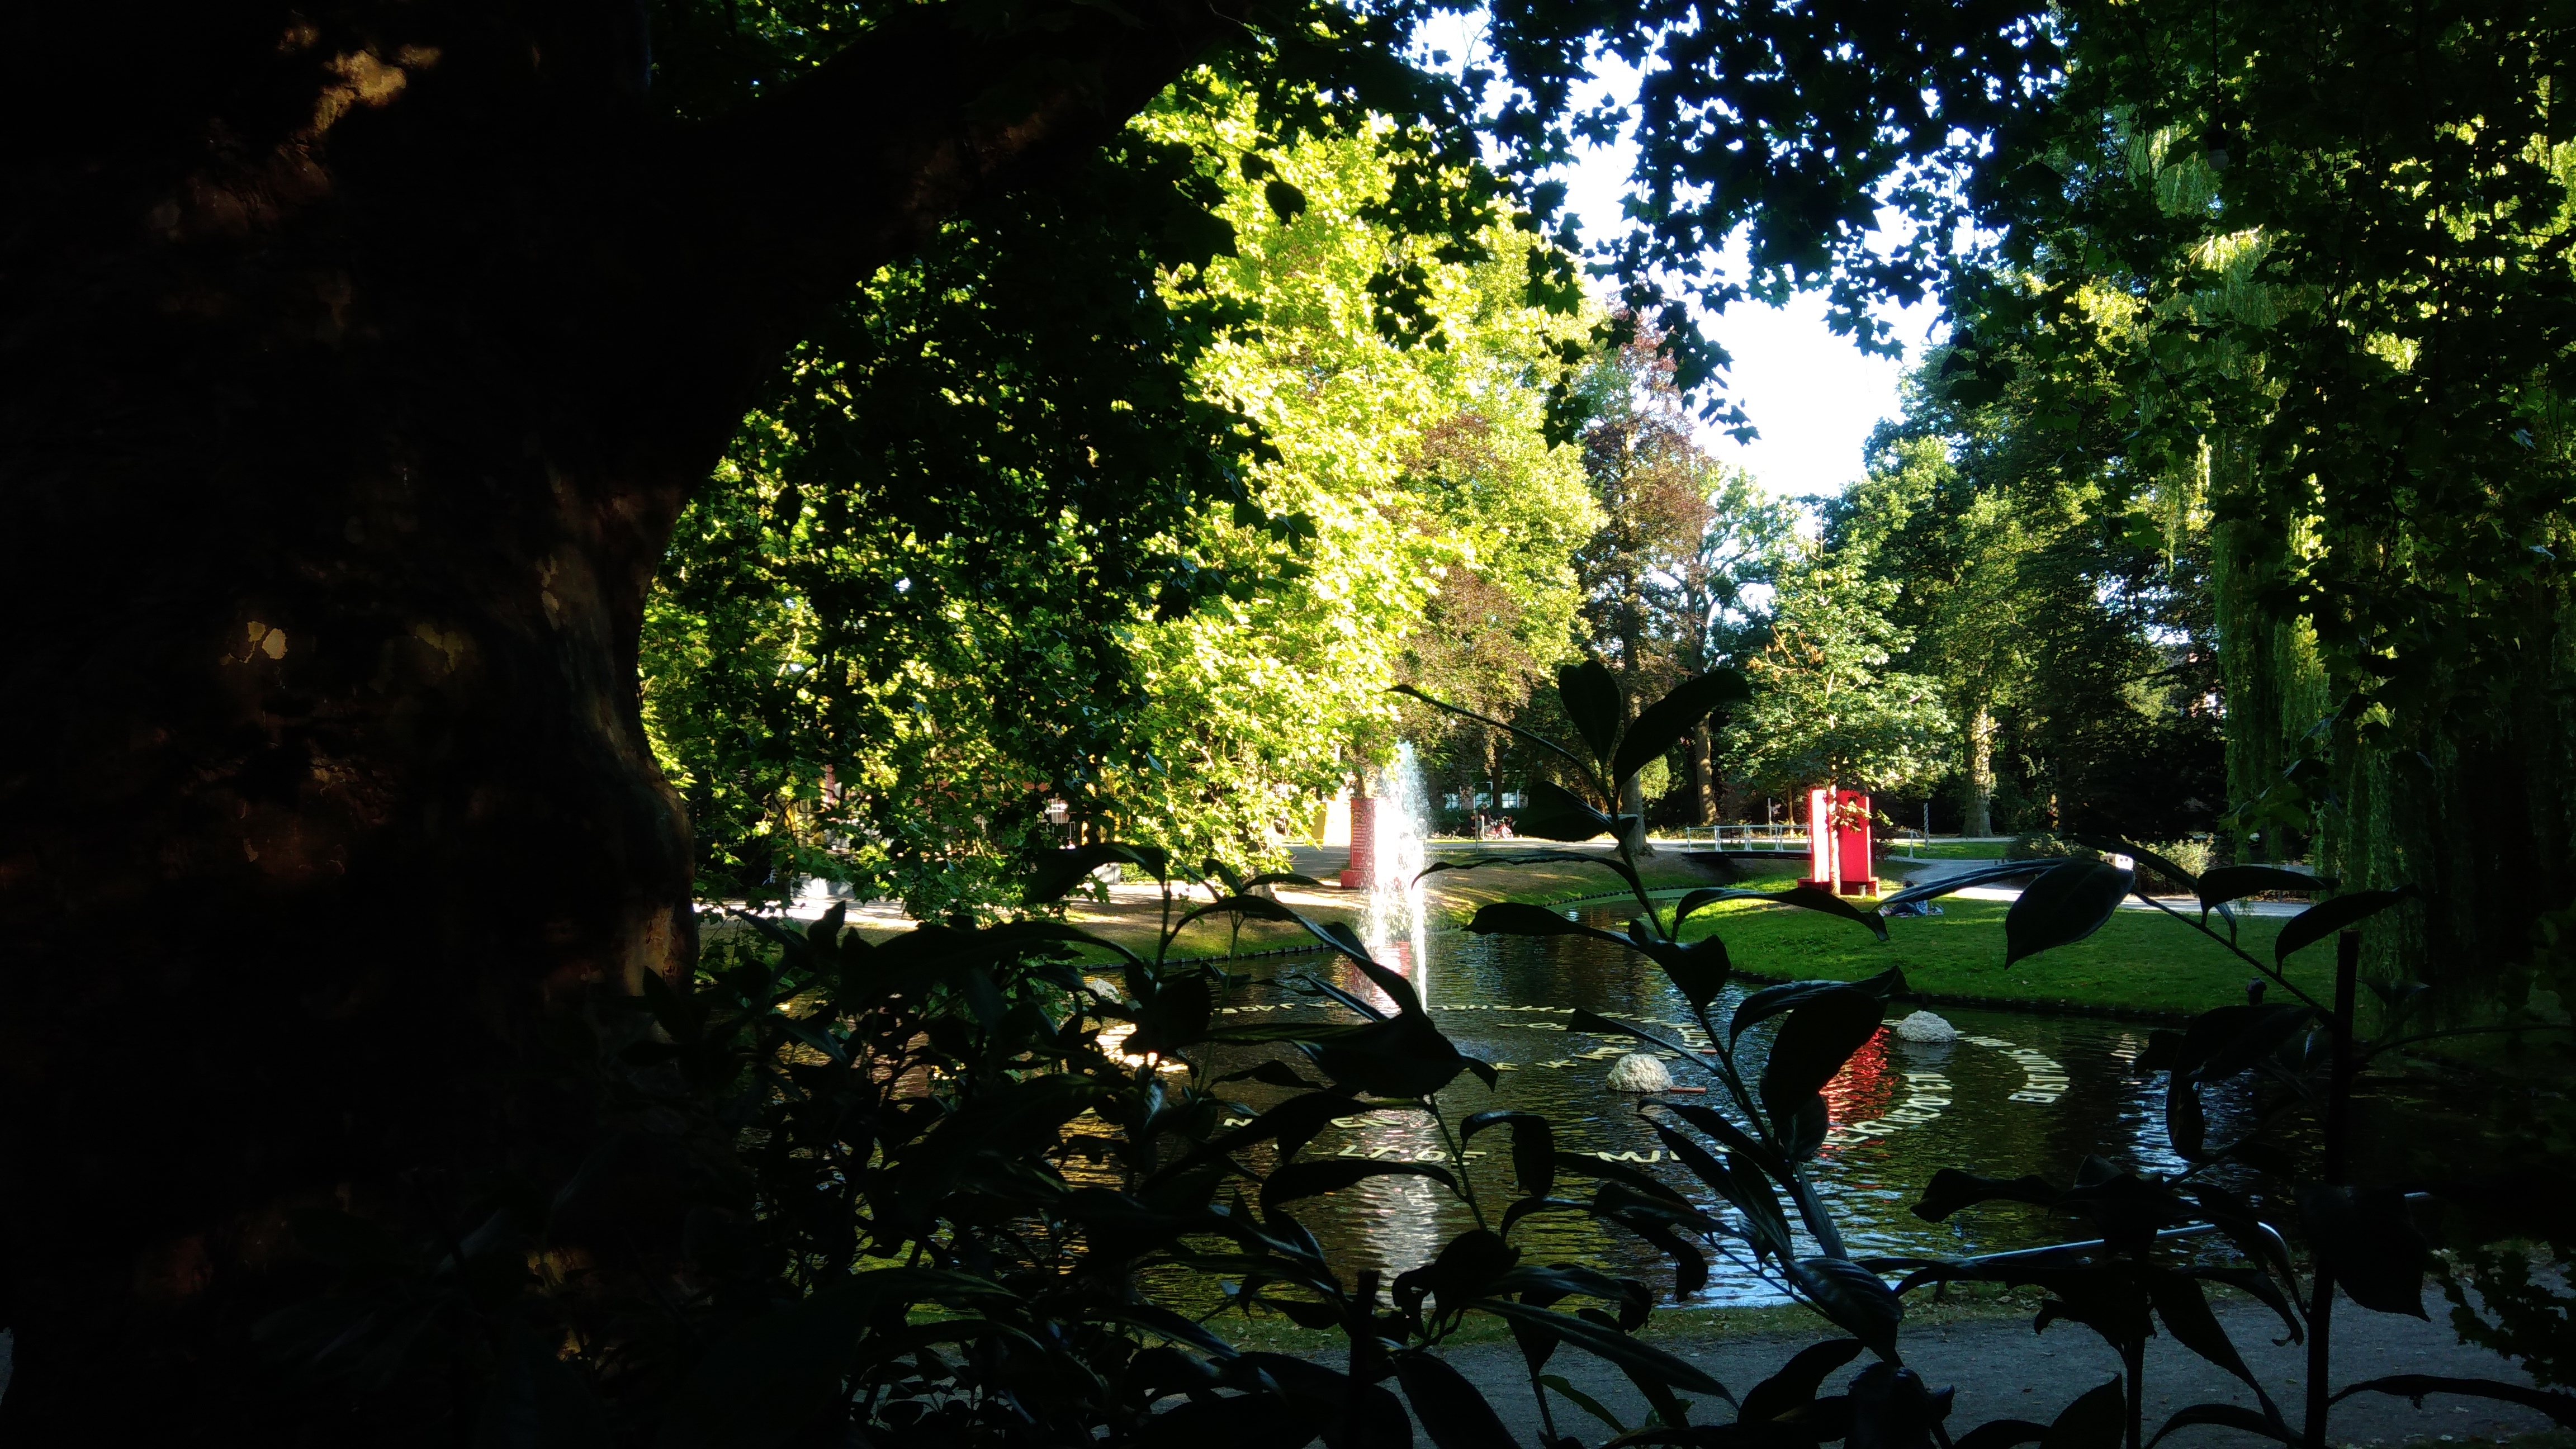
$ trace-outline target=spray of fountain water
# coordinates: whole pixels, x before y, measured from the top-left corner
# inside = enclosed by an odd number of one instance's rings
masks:
[[[1428,993],[1424,893],[1419,877],[1426,863],[1428,804],[1414,749],[1409,742],[1399,744],[1393,761],[1381,771],[1374,809],[1374,870],[1363,928],[1364,941],[1402,959],[1404,969],[1427,1002]]]

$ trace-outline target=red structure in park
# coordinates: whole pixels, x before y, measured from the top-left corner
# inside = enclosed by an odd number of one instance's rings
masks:
[[[1872,869],[1870,800],[1864,792],[1827,787],[1812,789],[1807,800],[1811,866],[1810,877],[1799,883],[1843,895],[1877,895],[1877,888]]]
[[[1349,801],[1350,856],[1348,864],[1338,877],[1340,888],[1366,890],[1374,888],[1378,875],[1375,834],[1378,799],[1355,794]]]

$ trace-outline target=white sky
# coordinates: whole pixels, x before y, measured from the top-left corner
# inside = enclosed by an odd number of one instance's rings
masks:
[[[1738,444],[1721,432],[1706,429],[1703,441],[1717,456],[1749,469],[1764,486],[1783,495],[1832,494],[1861,476],[1865,441],[1880,419],[1898,415],[1897,384],[1938,325],[1939,306],[1930,300],[1910,309],[1874,308],[1875,316],[1892,323],[1907,352],[1903,360],[1866,355],[1827,328],[1822,293],[1802,293],[1781,309],[1744,303],[1704,326],[1734,357],[1724,385],[1761,434],[1751,444]],[[1587,147],[1579,165],[1565,175],[1569,203],[1588,242],[1613,238],[1625,228],[1620,201],[1634,162],[1634,147]],[[1633,92],[1634,78],[1611,60],[1602,85]]]

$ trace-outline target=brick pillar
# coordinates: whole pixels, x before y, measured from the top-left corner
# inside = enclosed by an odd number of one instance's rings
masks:
[[[1340,875],[1339,882],[1343,889],[1372,889],[1377,879],[1377,868],[1374,833],[1377,798],[1356,795],[1350,802],[1351,855],[1349,865]]]

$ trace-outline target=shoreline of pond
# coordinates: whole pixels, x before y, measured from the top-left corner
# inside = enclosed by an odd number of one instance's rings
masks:
[[[1496,866],[1447,876],[1426,900],[1427,925],[1435,931],[1460,931],[1482,906],[1504,902],[1562,909],[1634,901],[1626,891],[1569,888],[1567,862],[1531,867]],[[2020,1012],[2161,1026],[2185,1023],[2210,1005],[2227,1004],[2216,994],[2200,1005],[2167,1005],[2094,997],[2066,990],[2062,980],[2026,993],[1929,988],[1916,983],[1922,970],[1909,968],[1909,990],[1897,999],[1921,1007]],[[1330,949],[1277,923],[1249,922],[1240,951],[1212,950],[1186,936],[1176,944],[1171,964],[1223,966],[1233,962],[1279,961]],[[1159,932],[1160,905],[1143,899],[1074,903],[1075,923],[1128,949],[1150,954]],[[1288,888],[1277,893],[1313,919],[1356,925],[1367,904],[1365,892]],[[1648,898],[1666,904],[1699,887],[1721,884],[1717,874],[1668,854],[1648,874]],[[1767,985],[1803,979],[1842,979],[1841,970],[1762,969],[1738,963],[1733,974],[1749,983]],[[893,934],[890,922],[867,921],[870,934]],[[2025,963],[2023,970],[2054,971],[2054,962]],[[1221,929],[1211,919],[1188,934]],[[1101,962],[1115,958],[1100,951]]]

